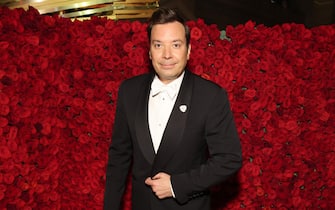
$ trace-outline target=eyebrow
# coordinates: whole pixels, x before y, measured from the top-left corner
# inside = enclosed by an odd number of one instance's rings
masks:
[[[176,39],[178,40],[172,40],[172,42],[180,42],[184,43],[184,41],[180,39]],[[156,40],[152,40],[152,42],[162,42],[164,41]]]

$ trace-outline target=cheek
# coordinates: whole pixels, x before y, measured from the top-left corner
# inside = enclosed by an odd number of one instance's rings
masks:
[[[149,56],[151,60],[157,60],[159,58],[159,54],[156,52],[152,53],[154,52],[150,52]]]

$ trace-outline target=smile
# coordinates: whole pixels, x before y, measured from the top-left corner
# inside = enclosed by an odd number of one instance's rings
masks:
[[[171,68],[175,66],[175,63],[171,64],[160,64],[162,67],[167,68]]]

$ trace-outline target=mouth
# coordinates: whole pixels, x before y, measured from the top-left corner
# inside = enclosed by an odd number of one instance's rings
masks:
[[[169,64],[164,64],[162,63],[160,64],[162,68],[166,69],[170,69],[174,67],[175,65],[175,63]]]

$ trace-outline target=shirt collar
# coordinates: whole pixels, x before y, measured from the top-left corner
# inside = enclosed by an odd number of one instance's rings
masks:
[[[185,72],[184,70],[183,72],[179,77],[167,84],[165,84],[159,80],[158,76],[156,74],[151,85],[151,96],[155,96],[159,94],[164,89],[168,89],[167,91],[171,98],[174,98],[177,94],[178,93],[184,76]]]

